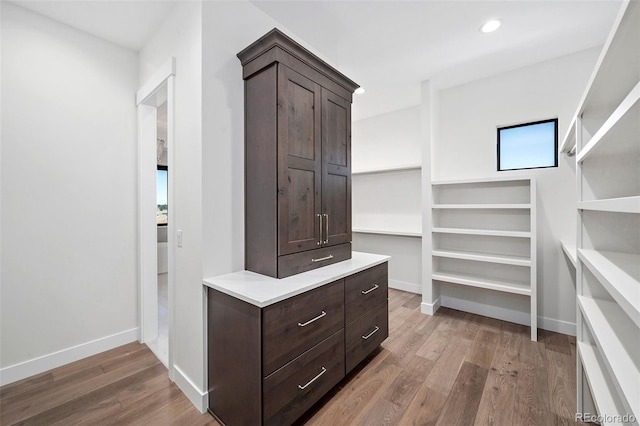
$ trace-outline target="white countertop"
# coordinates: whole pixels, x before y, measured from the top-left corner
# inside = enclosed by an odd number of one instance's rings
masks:
[[[264,307],[353,274],[388,261],[390,256],[358,252],[353,251],[351,259],[281,279],[274,278],[245,270],[219,276],[207,278],[203,280],[204,285],[259,307]]]

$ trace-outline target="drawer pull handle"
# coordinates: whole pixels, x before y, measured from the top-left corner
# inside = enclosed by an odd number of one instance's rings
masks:
[[[311,262],[318,262],[328,260],[333,258],[333,255],[330,255],[328,256],[316,259],[312,259]]]
[[[369,338],[378,331],[379,331],[379,327],[377,326],[375,326],[374,330],[372,332],[365,336],[363,334],[362,338],[363,340],[367,340]]]
[[[298,387],[300,390],[304,390],[306,388],[319,378],[327,371],[325,367],[321,367],[322,371],[303,386],[302,385],[298,385]]]
[[[373,284],[375,285],[371,288],[367,290],[363,290],[360,292],[364,295],[365,295],[379,288],[380,287],[376,284]]]
[[[299,327],[304,327],[316,321],[325,316],[326,316],[326,312],[325,311],[321,311],[321,314],[318,316],[304,323],[297,322]]]

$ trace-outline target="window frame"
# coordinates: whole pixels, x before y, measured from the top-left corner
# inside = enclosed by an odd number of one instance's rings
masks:
[[[496,167],[498,172],[520,170],[544,169],[558,167],[559,163],[558,146],[559,148],[558,133],[558,117],[554,118],[506,126],[497,127],[497,165]],[[501,169],[500,144],[500,131],[505,130],[547,123],[551,123],[552,121],[554,124],[554,164],[549,166],[541,166],[518,168]]]

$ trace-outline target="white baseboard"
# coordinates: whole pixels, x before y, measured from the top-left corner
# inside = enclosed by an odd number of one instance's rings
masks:
[[[528,313],[504,308],[446,296],[441,296],[441,302],[442,306],[458,310],[523,325],[530,326],[530,316]],[[576,335],[576,324],[548,318],[538,317],[537,319],[539,328],[546,330],[574,336]]]
[[[559,333],[572,336],[576,336],[577,328],[575,323],[568,322],[549,318],[543,317],[538,317],[538,327],[542,329]]]
[[[394,280],[389,280],[388,283],[389,288],[405,291],[417,294],[422,294],[422,289],[420,284],[417,284],[400,281]]]
[[[65,349],[49,354],[0,369],[0,387],[15,382],[82,359],[123,345],[138,340],[139,336],[139,328],[136,327],[131,329]]]
[[[421,313],[423,313],[429,315],[434,315],[441,305],[441,298],[438,298],[432,303],[431,304],[424,302],[421,303]]]
[[[201,413],[205,413],[208,407],[208,392],[204,392],[197,387],[193,382],[179,367],[174,365],[173,368],[173,373],[171,378],[190,401]]]

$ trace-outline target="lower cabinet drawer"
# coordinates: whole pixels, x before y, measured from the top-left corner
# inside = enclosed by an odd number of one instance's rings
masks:
[[[386,300],[346,327],[346,372],[350,371],[356,366],[379,345],[388,337],[388,304]]]
[[[292,254],[284,255],[278,257],[278,278],[284,278],[304,272],[322,267],[346,260],[352,258],[352,253],[351,242],[332,246],[327,246],[315,249]]]
[[[270,306],[263,309],[262,318],[263,366],[263,375],[267,376],[276,370],[325,339],[344,328],[344,280],[341,279],[330,284],[309,291]]]
[[[263,386],[263,417],[265,425],[286,425],[291,424],[332,388],[345,376],[344,353],[344,332],[341,330],[325,340],[264,379]]]

